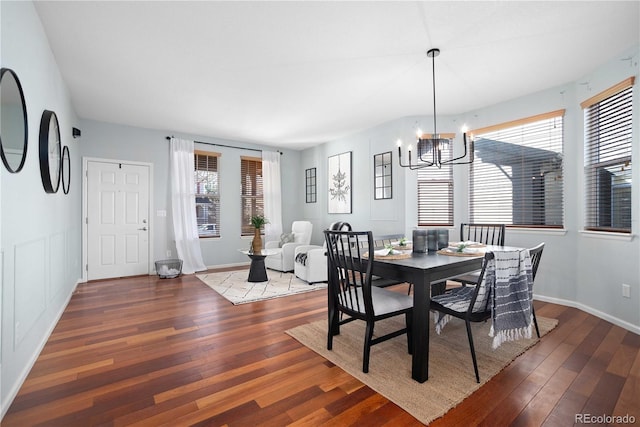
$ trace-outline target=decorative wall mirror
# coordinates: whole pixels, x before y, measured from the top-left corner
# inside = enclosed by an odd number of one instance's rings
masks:
[[[23,167],[26,159],[28,139],[27,110],[22,87],[18,78],[13,70],[6,68],[1,68],[0,81],[0,153],[3,162],[8,171],[12,173],[18,173]]]
[[[316,171],[316,168],[310,168],[305,170],[305,179],[306,199],[306,203],[316,203],[317,199]]]
[[[40,126],[39,143],[39,154],[41,178],[46,193],[57,193],[60,183],[62,162],[60,134],[58,121],[55,112],[49,110],[45,110],[42,115]]]
[[[374,199],[392,199],[392,162],[391,164],[392,155],[391,151],[374,155]]]
[[[61,172],[62,176],[61,178],[62,182],[62,186],[64,194],[68,194],[69,192],[71,172],[70,171],[70,159],[69,150],[68,146],[64,146],[62,153],[62,168]]]

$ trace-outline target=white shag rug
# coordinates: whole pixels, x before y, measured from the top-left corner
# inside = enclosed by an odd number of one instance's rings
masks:
[[[247,282],[249,270],[242,270],[240,271],[233,271],[202,274],[196,275],[196,277],[235,305],[282,297],[290,295],[322,289],[326,289],[327,283],[318,283],[311,285],[304,281],[298,278],[292,273],[284,273],[271,270],[267,270],[268,282]]]

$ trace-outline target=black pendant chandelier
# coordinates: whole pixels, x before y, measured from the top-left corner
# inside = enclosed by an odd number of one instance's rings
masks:
[[[441,138],[437,132],[436,121],[436,105],[435,82],[435,57],[440,54],[440,50],[436,48],[427,51],[427,56],[432,58],[433,107],[433,111],[434,131],[432,135],[425,135],[418,128],[417,135],[417,157],[414,164],[412,157],[412,148],[409,144],[408,151],[408,163],[403,165],[402,158],[402,143],[398,139],[398,147],[399,163],[401,167],[407,167],[413,170],[433,166],[440,168],[444,165],[449,164],[469,164],[473,162],[474,158],[474,145],[472,139],[469,144],[469,151],[467,149],[467,136],[466,131],[463,131],[464,154],[458,158],[442,159],[442,149],[452,143],[451,139]],[[468,151],[470,155],[467,157]]]

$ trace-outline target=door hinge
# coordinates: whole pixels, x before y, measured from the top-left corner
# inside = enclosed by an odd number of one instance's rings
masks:
[[[88,217],[86,217],[85,220],[85,224],[88,224]]]
[[[88,271],[88,264],[85,264],[85,270]]]

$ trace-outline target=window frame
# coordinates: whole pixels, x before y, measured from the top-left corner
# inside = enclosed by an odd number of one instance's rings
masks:
[[[221,238],[221,223],[220,219],[221,215],[220,192],[220,161],[221,153],[198,150],[194,150],[194,178],[195,182],[194,195],[196,214],[196,220],[198,223],[198,234],[199,238]],[[218,220],[214,222],[207,221],[203,224],[200,223],[198,211],[199,204],[197,199],[203,197],[216,199],[218,203],[214,203],[214,215]],[[199,186],[198,171],[213,172],[217,175],[216,179],[217,183],[217,195],[213,192],[200,192],[198,188]],[[203,169],[198,169],[199,163],[198,156],[203,156],[207,158],[206,161],[208,165],[209,158],[215,158],[215,170]],[[210,224],[214,225],[214,232],[212,233],[201,234],[201,226]]]
[[[453,227],[454,223],[454,195],[453,164],[443,164],[441,169],[434,165],[416,170],[416,185],[417,225],[423,227]],[[440,189],[442,194],[446,191],[446,202],[444,207],[440,206],[436,209],[433,209],[432,199],[427,196],[432,194],[434,189]],[[456,133],[443,133],[438,135],[439,138],[450,140],[449,146],[446,150],[450,152],[443,155],[443,159],[450,158],[453,154],[453,143]],[[429,138],[435,137],[431,134],[423,136]],[[442,177],[444,169],[446,176]],[[448,190],[441,190],[444,186]]]
[[[564,165],[565,139],[565,109],[561,109],[468,131],[475,140],[475,160],[469,171],[469,192],[468,197],[470,222],[493,223],[503,223],[510,228],[551,230],[564,229],[566,219],[565,204]],[[504,142],[519,147],[521,158],[525,160],[524,150],[535,150],[530,152],[532,165],[528,170],[522,162],[516,165],[521,167],[520,175],[515,177],[507,175],[513,169],[507,168],[498,169],[512,182],[511,192],[504,196],[512,202],[508,215],[511,219],[506,221],[504,216],[495,216],[499,211],[497,207],[501,203],[499,195],[493,201],[495,207],[478,205],[473,199],[477,194],[475,187],[486,190],[492,182],[495,187],[491,191],[495,192],[497,187],[504,188],[499,183],[499,177],[489,181],[484,174],[491,174],[490,166],[483,166],[482,158],[477,149],[484,135],[487,140],[498,140],[494,134],[502,133],[509,138],[515,138],[519,130],[524,143]],[[539,169],[541,179],[535,180],[538,176],[531,176],[531,185],[527,184],[528,173],[535,168]],[[556,151],[555,158],[544,159],[544,153],[536,151],[539,150]],[[551,171],[552,175],[546,176],[549,172],[543,172],[543,167],[556,162],[556,168]],[[559,206],[560,211],[548,217],[547,206]],[[546,180],[551,178],[555,181],[560,180],[560,184],[548,189]],[[528,202],[532,207],[536,202],[540,203],[540,209],[536,211],[527,207]],[[485,176],[482,186],[473,181]],[[556,197],[555,203],[551,203],[546,199]],[[546,132],[549,134],[547,139],[539,137]],[[546,144],[550,146],[546,148],[538,147]],[[557,159],[561,160],[558,168]]]
[[[240,177],[241,195],[240,199],[241,219],[241,227],[240,232],[241,236],[254,236],[255,228],[251,225],[250,220],[251,216],[256,215],[264,215],[264,192],[262,166],[262,158],[258,157],[241,156],[240,173]],[[249,163],[245,162],[252,162],[255,166],[255,175],[249,175],[252,182],[251,188],[248,188],[246,178],[249,167]],[[251,199],[253,205],[250,209],[250,213],[245,212],[245,203]],[[260,234],[264,234],[264,229],[262,229]],[[254,194],[246,194],[250,192]]]
[[[633,224],[633,193],[632,170],[633,128],[633,88],[636,78],[632,76],[591,97],[580,104],[583,110],[584,142],[584,165],[583,174],[584,206],[583,211],[584,215],[583,228],[584,232],[600,232],[621,235],[631,235]],[[616,188],[628,191],[628,203],[615,209]],[[622,221],[628,221],[628,225],[614,224],[616,216],[622,215]],[[613,180],[622,178],[627,182],[617,185],[613,184]],[[609,170],[615,167],[622,174],[614,174]],[[609,199],[603,198],[603,192],[608,190]],[[625,211],[628,207],[628,219]],[[601,173],[606,172],[608,176]]]

